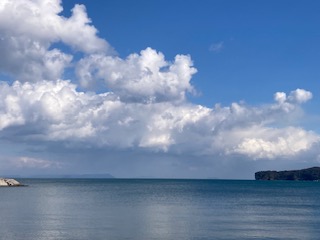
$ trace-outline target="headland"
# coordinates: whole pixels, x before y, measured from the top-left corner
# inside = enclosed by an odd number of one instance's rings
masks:
[[[310,168],[298,170],[282,171],[260,171],[255,173],[255,179],[258,180],[285,180],[306,181],[320,181],[320,167],[314,167]]]

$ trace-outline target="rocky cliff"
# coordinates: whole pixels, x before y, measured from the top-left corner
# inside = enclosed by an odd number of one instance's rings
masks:
[[[307,181],[316,181],[320,180],[320,167],[313,167],[311,168],[299,170],[283,171],[264,171],[256,172],[255,175],[255,179],[258,180],[286,180]]]

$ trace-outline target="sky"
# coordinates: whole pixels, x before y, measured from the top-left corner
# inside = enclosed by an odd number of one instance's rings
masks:
[[[211,0],[139,1],[121,0],[92,1],[86,0],[1,0],[0,8],[0,175],[18,175],[23,176],[107,173],[120,178],[180,178],[253,179],[255,171],[297,169],[318,166],[320,162],[320,92],[320,1],[275,0],[261,1]]]

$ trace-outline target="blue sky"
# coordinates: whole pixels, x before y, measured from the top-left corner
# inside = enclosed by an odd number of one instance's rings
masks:
[[[198,71],[192,81],[202,95],[191,100],[209,106],[218,102],[229,104],[234,101],[244,100],[251,104],[257,104],[270,101],[273,93],[280,90],[286,92],[298,88],[305,88],[313,91],[319,89],[320,71],[318,67],[320,58],[320,32],[318,26],[320,19],[319,11],[320,5],[318,1],[203,1],[199,2],[195,1],[139,1],[135,2],[123,1],[78,1],[86,5],[88,13],[94,24],[99,30],[99,35],[107,39],[110,43],[122,57],[149,47],[156,49],[164,53],[168,59],[172,59],[176,54],[190,54]],[[64,5],[66,14],[77,1],[65,1]],[[221,49],[214,51],[209,47],[221,44]],[[315,109],[316,105],[310,103]]]
[[[47,0],[43,1],[23,0],[3,0],[0,5],[0,57],[0,95],[3,100],[0,106],[0,160],[3,166],[1,174],[25,174],[110,173],[118,177],[251,178],[255,171],[267,169],[291,169],[318,165],[320,160],[319,96],[320,62],[320,3],[316,1],[154,1],[117,1]]]

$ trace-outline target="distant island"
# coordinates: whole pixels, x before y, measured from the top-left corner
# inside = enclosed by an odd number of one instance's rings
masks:
[[[300,170],[282,171],[260,171],[255,173],[255,179],[258,180],[283,180],[304,181],[319,181],[320,179],[320,167],[313,167],[311,168],[304,169]]]

